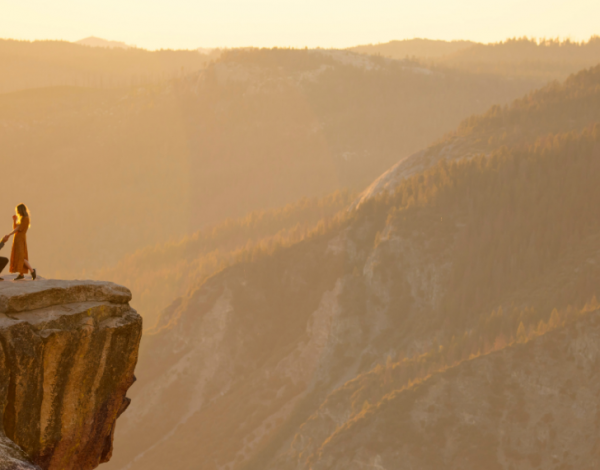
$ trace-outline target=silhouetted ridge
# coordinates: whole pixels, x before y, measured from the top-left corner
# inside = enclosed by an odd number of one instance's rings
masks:
[[[555,79],[562,79],[579,70],[588,67],[597,65],[600,61],[600,37],[594,35],[587,41],[577,42],[569,40],[544,39],[538,40],[527,38],[515,38],[497,43],[487,44],[476,44],[441,59],[438,63],[455,69],[468,70],[474,73],[489,73],[513,76],[537,78],[548,81]]]
[[[125,49],[130,47],[126,43],[117,41],[111,41],[104,39],[92,36],[85,38],[74,42],[77,44],[93,47],[119,48],[125,48]]]
[[[174,50],[149,51],[137,48],[109,47],[91,47],[65,41],[21,41],[9,39],[0,39],[0,62],[3,72],[0,78],[0,93],[50,86],[78,86],[98,88],[118,88],[148,85],[179,77],[184,73],[188,73],[203,68],[210,58],[196,51]]]
[[[413,57],[425,59],[438,58],[465,50],[477,43],[470,41],[447,41],[416,38],[405,40],[396,40],[385,43],[372,44],[355,46],[347,49],[351,51],[364,54],[379,55],[395,59],[404,59],[409,57]]]

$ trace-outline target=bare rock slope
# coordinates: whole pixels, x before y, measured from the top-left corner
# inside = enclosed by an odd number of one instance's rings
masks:
[[[390,469],[396,468],[470,470],[598,468],[600,461],[598,449],[600,379],[596,373],[600,350],[600,312],[595,311],[578,321],[524,344],[515,344],[496,352],[467,361],[431,376],[423,381],[386,395],[379,401],[352,415],[348,411],[351,405],[345,400],[331,400],[316,413],[299,432],[289,452],[283,455],[270,469]],[[333,421],[332,435],[319,436],[325,421]],[[352,416],[337,423],[333,422],[342,415],[341,410]]]
[[[128,305],[132,295],[126,288],[107,282],[39,280],[0,283],[0,469],[92,469],[110,459],[116,418],[127,408],[130,401],[125,395],[133,380],[142,328],[142,318]]]

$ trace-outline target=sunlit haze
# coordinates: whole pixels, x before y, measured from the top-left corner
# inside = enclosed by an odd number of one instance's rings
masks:
[[[470,0],[430,0],[414,1],[374,0],[369,2],[352,0],[235,0],[209,1],[175,0],[168,2],[153,0],[59,0],[52,2],[44,0],[13,1],[0,0],[0,37],[19,39],[60,39],[73,41],[92,35],[148,49],[214,47],[271,46],[314,47],[348,47],[353,45],[419,37],[434,39],[468,39],[481,42],[495,42],[511,37],[557,37],[583,40],[598,32],[597,20],[600,16],[600,2],[593,0],[525,0],[492,1]]]
[[[0,360],[0,469],[37,470],[517,470],[600,469],[600,0],[0,0]]]

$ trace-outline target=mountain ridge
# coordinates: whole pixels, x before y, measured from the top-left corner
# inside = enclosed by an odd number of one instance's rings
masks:
[[[570,77],[561,84],[553,83],[531,93],[505,107],[495,106],[482,115],[472,116],[461,122],[456,131],[447,134],[436,142],[393,166],[374,181],[355,202],[354,206],[361,204],[367,199],[387,191],[393,191],[395,186],[409,176],[423,171],[444,159],[450,161],[458,159],[471,158],[482,154],[487,155],[504,146],[521,146],[534,145],[536,141],[542,141],[557,131],[580,130],[586,125],[600,120],[600,113],[597,112],[600,101],[600,89],[597,85],[600,81],[600,65],[582,71]],[[551,120],[544,116],[552,116]]]
[[[107,40],[93,36],[90,36],[83,39],[73,42],[76,44],[92,47],[117,48],[121,48],[126,49],[132,47],[123,42]]]

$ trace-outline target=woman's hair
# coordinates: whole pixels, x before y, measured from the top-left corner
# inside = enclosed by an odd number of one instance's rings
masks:
[[[17,212],[19,216],[19,220],[20,220],[24,217],[29,217],[29,211],[26,205],[22,203],[16,206],[16,212]]]

